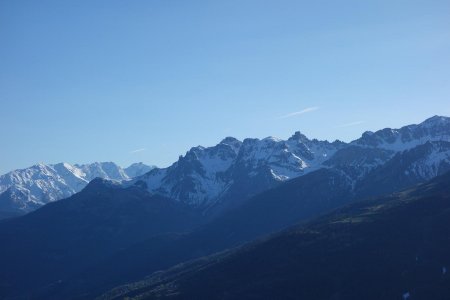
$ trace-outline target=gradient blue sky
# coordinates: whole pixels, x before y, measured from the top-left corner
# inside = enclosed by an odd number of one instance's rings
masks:
[[[178,1],[174,0],[118,1],[34,1],[2,0],[0,4],[0,126],[1,130],[0,173],[38,163],[113,161],[125,166],[137,160],[166,167],[192,146],[199,145],[210,146],[230,135],[238,138],[274,136],[287,139],[296,129],[314,138],[347,141],[357,138],[364,131],[416,123],[432,115],[450,115],[450,1],[379,0],[375,1],[302,1],[276,0]]]

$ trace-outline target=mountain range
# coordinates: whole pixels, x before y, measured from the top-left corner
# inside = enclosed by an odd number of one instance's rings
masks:
[[[97,177],[111,180],[124,181],[124,186],[144,183],[149,191],[187,204],[207,212],[214,212],[233,207],[252,196],[266,189],[293,178],[299,177],[321,168],[338,168],[348,176],[349,184],[354,185],[370,171],[386,162],[402,151],[412,149],[429,142],[435,145],[433,151],[438,151],[439,155],[428,154],[432,159],[407,171],[413,176],[427,180],[447,169],[450,159],[444,144],[437,146],[435,142],[450,142],[450,118],[435,116],[417,125],[411,125],[396,129],[385,129],[374,132],[364,132],[362,137],[349,143],[338,141],[331,142],[309,139],[298,131],[287,140],[270,137],[261,140],[249,138],[240,141],[232,137],[227,137],[214,147],[193,147],[168,168],[159,168],[138,163],[124,169],[113,163],[97,163],[81,165],[72,165],[65,163],[51,165],[39,164],[26,169],[13,171],[0,177],[0,211],[4,214],[22,214],[33,210],[46,203],[68,197],[81,190],[88,182]]]
[[[417,125],[411,125],[396,129],[385,129],[375,132],[365,132],[362,137],[349,143],[312,140],[298,132],[286,140],[270,137],[263,139],[245,139],[241,141],[231,137],[227,137],[214,147],[194,147],[168,168],[155,168],[149,172],[132,180],[128,183],[144,183],[150,192],[162,195],[208,211],[220,210],[234,205],[264,190],[291,179],[304,175],[322,168],[337,168],[346,175],[350,186],[355,186],[369,172],[394,158],[396,154],[430,143],[423,150],[424,160],[407,170],[409,176],[422,180],[427,180],[448,169],[450,161],[449,145],[443,142],[450,142],[450,118],[435,116]]]
[[[201,273],[211,265],[214,269],[217,261],[240,250],[226,250],[262,239],[293,226],[306,226],[317,231],[322,243],[312,243],[310,248],[289,248],[292,242],[280,243],[280,248],[273,248],[278,258],[285,256],[291,260],[305,252],[305,260],[321,260],[311,254],[334,242],[327,233],[337,231],[326,227],[337,216],[325,217],[329,212],[350,205],[345,218],[361,219],[359,207],[378,207],[372,203],[409,203],[430,189],[428,197],[439,203],[447,199],[448,173],[450,169],[450,118],[435,116],[417,125],[364,133],[361,138],[350,143],[310,140],[298,132],[285,141],[274,138],[237,140],[229,137],[214,147],[194,147],[168,168],[155,168],[142,175],[122,180],[94,179],[78,192],[65,199],[53,201],[23,216],[0,221],[0,284],[0,299],[93,299],[110,290],[103,298],[147,297],[154,298],[171,296],[183,299],[206,299],[215,293],[223,298],[259,298],[257,291],[261,281],[252,282],[246,276],[242,284],[250,284],[246,289],[230,278],[211,276],[230,283],[229,290],[204,278],[205,274],[234,274],[224,272],[221,265],[212,273]],[[358,239],[366,238],[370,243],[384,242],[380,239],[372,241],[370,233],[387,229],[380,225],[354,235]],[[408,236],[413,232],[389,219],[392,209],[379,209],[380,218],[389,220]],[[410,200],[401,201],[389,194],[411,188],[416,192],[407,193]],[[345,299],[346,291],[330,288],[333,294],[325,294],[324,298]],[[250,262],[249,270],[266,272],[268,282],[278,277],[266,269],[258,269],[255,262]],[[213,288],[196,292],[190,288],[203,281]],[[287,279],[294,278],[299,269],[286,269]],[[331,252],[328,264],[332,265],[340,258]],[[323,226],[311,227],[315,220],[323,220]],[[263,253],[269,258],[271,251],[261,247]],[[308,244],[308,236],[301,236],[302,243]],[[151,274],[150,281],[138,281]],[[419,215],[421,210],[412,210],[410,214]],[[283,268],[289,265],[289,261],[282,261]],[[158,272],[182,264],[164,273]],[[223,268],[237,268],[233,263]],[[134,281],[140,282],[127,286],[122,285]],[[335,235],[337,241],[343,241],[340,235]],[[430,180],[429,185],[416,186]],[[315,288],[322,277],[313,282]],[[260,261],[264,261],[264,255],[258,255]],[[383,246],[390,250],[388,241]],[[290,294],[279,294],[288,299]],[[314,273],[310,264],[308,271]],[[443,202],[441,209],[447,209]]]
[[[92,180],[97,177],[112,180],[119,181],[128,180],[132,178],[143,174],[151,170],[155,166],[148,166],[142,163],[135,163],[124,169],[112,162],[103,162],[80,165],[73,165],[66,163],[61,163],[50,165],[40,163],[29,168],[16,170],[0,176],[0,216],[8,216],[24,214],[40,207],[47,203],[66,198],[80,191]]]

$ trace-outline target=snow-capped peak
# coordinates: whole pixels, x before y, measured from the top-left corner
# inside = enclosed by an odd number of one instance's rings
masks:
[[[46,203],[68,197],[81,190],[92,180],[97,177],[118,181],[128,180],[132,177],[139,176],[149,170],[145,165],[139,165],[139,170],[136,165],[128,172],[112,162],[106,162],[77,165],[73,165],[65,162],[61,163],[47,165],[42,163],[37,164],[25,169],[19,169],[0,176],[0,196],[3,195],[0,205],[0,210],[6,209],[11,210],[11,203],[17,203],[16,210],[26,212]],[[4,195],[8,190],[8,195]]]
[[[425,143],[428,141],[450,141],[450,117],[434,116],[419,124],[410,125],[402,127],[399,129],[386,128],[375,132],[365,132],[361,137],[350,144],[367,147],[375,147],[395,151],[404,151]]]
[[[305,143],[305,142],[309,142],[309,139],[303,134],[299,131],[297,131],[287,140],[292,141],[297,141]]]
[[[230,146],[236,153],[238,152],[242,144],[242,142],[237,139],[233,137],[226,137],[219,143],[221,144]]]
[[[263,139],[251,138],[246,138],[242,142],[232,137],[227,137],[214,147],[206,147],[198,146],[191,149],[169,168],[155,169],[143,176],[136,178],[133,182],[144,182],[151,192],[158,193],[195,206],[207,206],[216,203],[238,184],[243,182],[247,184],[258,186],[257,180],[262,180],[266,188],[275,182],[283,181],[300,176],[321,168],[337,168],[348,173],[350,177],[357,180],[381,164],[385,163],[398,151],[403,151],[433,140],[449,140],[450,135],[449,118],[441,117],[433,117],[418,125],[405,126],[399,129],[385,129],[375,132],[367,132],[359,139],[349,144],[337,140],[332,142],[309,139],[299,131],[295,132],[289,139],[285,140],[273,137],[268,137]],[[242,193],[242,186],[235,188],[235,193]],[[338,151],[338,155],[334,160],[330,160]]]
[[[135,179],[134,182],[144,182],[151,192],[158,193],[171,198],[197,206],[208,206],[213,204],[226,194],[236,181],[242,180],[242,176],[249,178],[256,178],[268,173],[273,182],[282,181],[305,174],[320,167],[321,163],[342,146],[341,144],[333,144],[326,141],[309,140],[305,137],[301,139],[290,139],[286,141],[275,137],[268,137],[261,140],[248,138],[242,142],[232,137],[227,137],[214,147],[206,147],[199,146],[191,148],[184,156],[180,156],[178,161],[168,168],[162,169],[155,169],[141,177]],[[303,144],[308,141],[308,145]]]
[[[450,124],[450,118],[442,116],[435,115],[435,116],[429,118],[424,121],[420,124],[422,127],[426,127],[431,128],[441,126],[449,126]]]

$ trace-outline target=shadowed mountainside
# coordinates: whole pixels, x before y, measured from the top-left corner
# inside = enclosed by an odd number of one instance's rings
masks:
[[[446,272],[450,264],[450,204],[450,172],[427,183],[414,188],[366,202],[360,202],[340,209],[307,224],[295,227],[262,241],[249,244],[240,248],[180,265],[164,272],[157,273],[145,280],[117,288],[99,299],[169,299],[400,299],[408,295],[409,299],[448,299],[450,295],[450,275]]]

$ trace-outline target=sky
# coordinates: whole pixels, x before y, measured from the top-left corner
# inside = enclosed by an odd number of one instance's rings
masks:
[[[123,166],[139,161],[163,167],[169,165],[193,146],[213,146],[229,135],[237,138],[273,136],[286,139],[298,130],[311,138],[350,141],[357,138],[365,131],[417,123],[434,115],[450,116],[450,1],[380,0],[305,1],[295,0],[271,0],[184,1],[178,0],[39,1],[1,0],[0,8],[0,174],[39,163],[113,161]]]

